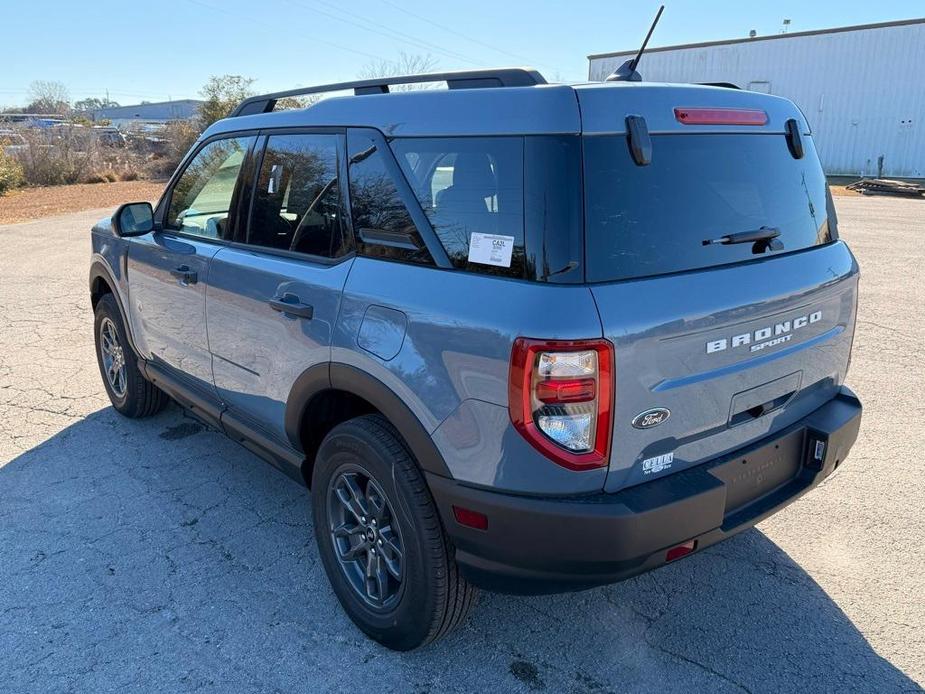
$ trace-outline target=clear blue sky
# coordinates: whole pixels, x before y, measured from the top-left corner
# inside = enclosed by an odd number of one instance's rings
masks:
[[[265,91],[353,78],[369,61],[395,58],[400,51],[432,55],[444,69],[531,63],[549,77],[575,81],[587,77],[587,54],[636,48],[660,2],[503,0],[470,0],[458,3],[415,0],[98,0],[86,3],[68,0],[4,0],[0,33],[0,105],[23,105],[32,80],[55,80],[65,83],[74,99],[108,94],[121,104],[194,97],[211,74],[239,74],[256,78],[256,88]],[[666,10],[650,46],[744,37],[753,28],[761,35],[779,33],[783,18],[791,19],[791,32],[925,16],[924,0],[776,0],[772,3],[735,0],[666,0]]]

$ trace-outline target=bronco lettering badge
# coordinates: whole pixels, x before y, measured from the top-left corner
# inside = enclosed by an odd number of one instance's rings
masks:
[[[812,313],[770,325],[751,332],[735,335],[730,338],[722,338],[706,342],[706,353],[710,354],[727,350],[727,349],[747,346],[750,352],[755,352],[790,341],[794,332],[812,324],[819,322],[822,318],[822,311],[817,311]]]
[[[670,416],[670,411],[666,408],[653,408],[637,415],[632,421],[632,426],[638,429],[647,429],[658,425],[667,420]]]

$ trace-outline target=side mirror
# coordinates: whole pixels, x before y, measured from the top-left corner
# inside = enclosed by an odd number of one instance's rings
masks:
[[[149,202],[138,202],[124,204],[118,208],[112,218],[112,226],[117,235],[121,237],[142,235],[154,230],[153,208]]]

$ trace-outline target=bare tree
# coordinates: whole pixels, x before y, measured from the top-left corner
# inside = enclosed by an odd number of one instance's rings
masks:
[[[439,63],[431,54],[409,54],[402,51],[396,60],[385,60],[373,61],[365,65],[358,74],[358,78],[365,79],[421,74],[434,71]],[[433,88],[430,83],[419,84],[397,85],[392,89],[396,91],[403,91]]]
[[[57,81],[37,80],[30,84],[28,92],[29,103],[25,110],[33,113],[56,114],[65,115],[70,109],[70,95],[65,85]]]

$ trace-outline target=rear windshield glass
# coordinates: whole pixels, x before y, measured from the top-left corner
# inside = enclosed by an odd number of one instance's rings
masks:
[[[652,136],[652,162],[646,166],[635,165],[624,136],[587,136],[584,141],[586,211],[587,279],[593,282],[633,278],[702,268],[768,257],[832,241],[827,218],[826,183],[810,137],[804,138],[804,158],[793,159],[783,135],[702,134]],[[764,227],[780,230],[781,249],[755,255],[752,243],[704,245],[704,241]]]

